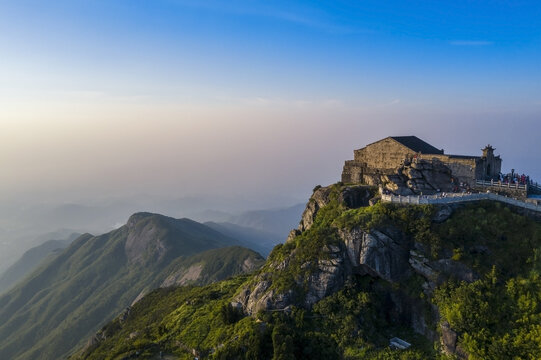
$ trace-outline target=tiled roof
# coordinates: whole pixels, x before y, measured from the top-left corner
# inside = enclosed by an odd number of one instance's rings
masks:
[[[403,145],[416,152],[419,152],[423,154],[443,154],[443,150],[438,149],[415,136],[396,136],[391,138]]]

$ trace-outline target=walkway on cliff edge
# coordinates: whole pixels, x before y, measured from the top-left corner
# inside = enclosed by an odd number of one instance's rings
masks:
[[[445,204],[467,202],[473,201],[488,200],[498,201],[530,210],[541,212],[541,205],[529,203],[493,193],[476,193],[472,194],[462,193],[449,193],[444,196],[440,195],[417,195],[405,196],[382,194],[382,201],[400,204]]]

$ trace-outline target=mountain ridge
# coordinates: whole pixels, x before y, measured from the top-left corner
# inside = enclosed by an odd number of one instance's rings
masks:
[[[168,275],[169,265],[177,258],[187,259],[203,251],[235,245],[236,241],[208,227],[188,219],[178,219],[151,213],[136,213],[128,219],[127,224],[108,233],[96,236],[89,234],[81,235],[51,261],[43,265],[0,297],[0,358],[21,359],[47,359],[60,357],[91,334],[106,319],[111,318],[131,303],[141,294],[159,286]],[[219,278],[241,272],[243,267],[223,269]],[[243,253],[244,258],[253,258],[256,265],[260,256],[254,252]],[[211,274],[198,283],[204,283],[213,279]],[[220,259],[221,253],[214,254],[213,260]],[[229,261],[237,261],[234,255],[229,255]]]
[[[28,250],[13,264],[0,275],[0,294],[7,290],[18,281],[28,274],[34,269],[39,266],[42,261],[47,261],[47,257],[65,248],[81,234],[73,233],[67,239],[59,240],[49,240]]]
[[[541,357],[541,339],[535,335],[541,331],[541,257],[541,223],[513,212],[512,208],[488,201],[454,206],[436,205],[394,205],[374,201],[372,189],[357,185],[336,184],[328,187],[316,188],[305,209],[299,228],[292,232],[286,243],[276,246],[261,269],[254,273],[206,286],[154,291],[137,303],[133,313],[121,320],[115,319],[100,330],[101,340],[92,347],[78,353],[77,359],[100,359],[106,354],[117,357],[141,356],[151,358],[161,352],[172,358],[196,357],[216,359],[448,359],[508,359],[510,355],[529,360]],[[397,336],[412,345],[409,349],[391,350],[388,340]]]

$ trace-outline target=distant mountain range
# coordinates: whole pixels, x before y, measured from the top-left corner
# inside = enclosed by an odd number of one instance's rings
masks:
[[[131,216],[126,225],[103,235],[95,236],[88,234],[81,235],[62,251],[41,263],[38,268],[7,292],[0,296],[0,359],[59,359],[76,346],[82,344],[105,321],[111,318],[150,290],[162,286],[185,284],[204,284],[255,269],[263,263],[263,257],[251,250],[231,246],[248,243],[246,239],[237,240],[210,227],[188,219],[177,219],[150,213],[138,213]],[[42,255],[48,246],[39,247]],[[215,225],[225,230],[228,225]],[[38,252],[35,248],[30,254]]]
[[[305,204],[303,203],[286,208],[263,210],[257,210],[244,212],[239,215],[233,216],[228,220],[228,222],[245,227],[257,229],[269,233],[276,234],[282,237],[282,242],[285,241],[290,230],[298,227],[300,218],[305,208]]]
[[[205,225],[219,232],[235,239],[243,246],[254,250],[266,257],[275,246],[285,240],[282,236],[272,233],[252,228],[225,222],[224,223],[206,222]]]
[[[0,277],[0,294],[28,274],[39,265],[39,264],[50,256],[57,255],[60,251],[68,246],[74,240],[82,234],[72,233],[67,239],[59,240],[49,240],[25,252],[21,258],[4,272]]]
[[[290,229],[297,227],[303,205],[296,205],[291,207],[241,212],[242,207],[232,199],[224,198],[187,197],[174,199],[163,199],[142,196],[142,197],[110,199],[101,201],[97,200],[90,204],[71,203],[65,204],[0,204],[0,274],[18,259],[25,251],[50,239],[65,239],[72,232],[100,234],[121,226],[129,215],[141,209],[156,213],[167,214],[176,218],[186,217],[201,222],[227,222],[278,235],[284,241]],[[54,234],[60,230],[60,234]]]
[[[367,186],[338,183],[314,190],[298,228],[286,242],[275,247],[259,271],[203,286],[157,288],[150,292],[130,308],[102,327],[87,345],[74,352],[72,359],[91,360],[114,359],[308,359],[312,360],[455,359],[541,359],[541,225],[538,215],[490,201],[472,202],[456,205],[410,205],[371,201],[378,188]],[[200,270],[190,264],[170,280],[181,279]]]
[[[204,222],[223,223],[227,223],[241,226],[245,228],[250,228],[261,231],[265,233],[280,236],[281,242],[285,241],[290,230],[298,227],[299,221],[306,205],[303,203],[288,207],[272,209],[254,210],[247,211],[237,214],[232,214],[224,211],[206,210],[190,214],[188,217],[197,221]]]

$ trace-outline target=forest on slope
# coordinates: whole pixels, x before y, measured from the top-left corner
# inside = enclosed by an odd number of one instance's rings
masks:
[[[521,214],[502,204],[488,201],[458,206],[402,206],[379,203],[367,206],[371,193],[369,189],[338,184],[324,188],[315,188],[296,235],[274,249],[264,266],[253,275],[245,275],[203,287],[175,287],[157,290],[147,295],[125,316],[116,318],[97,333],[99,341],[79,352],[76,358],[91,359],[153,358],[161,354],[167,358],[191,359],[195,356],[213,359],[444,359],[537,359],[541,357],[541,260],[541,224],[536,220]],[[391,350],[388,340],[396,336],[413,344],[408,350]]]

